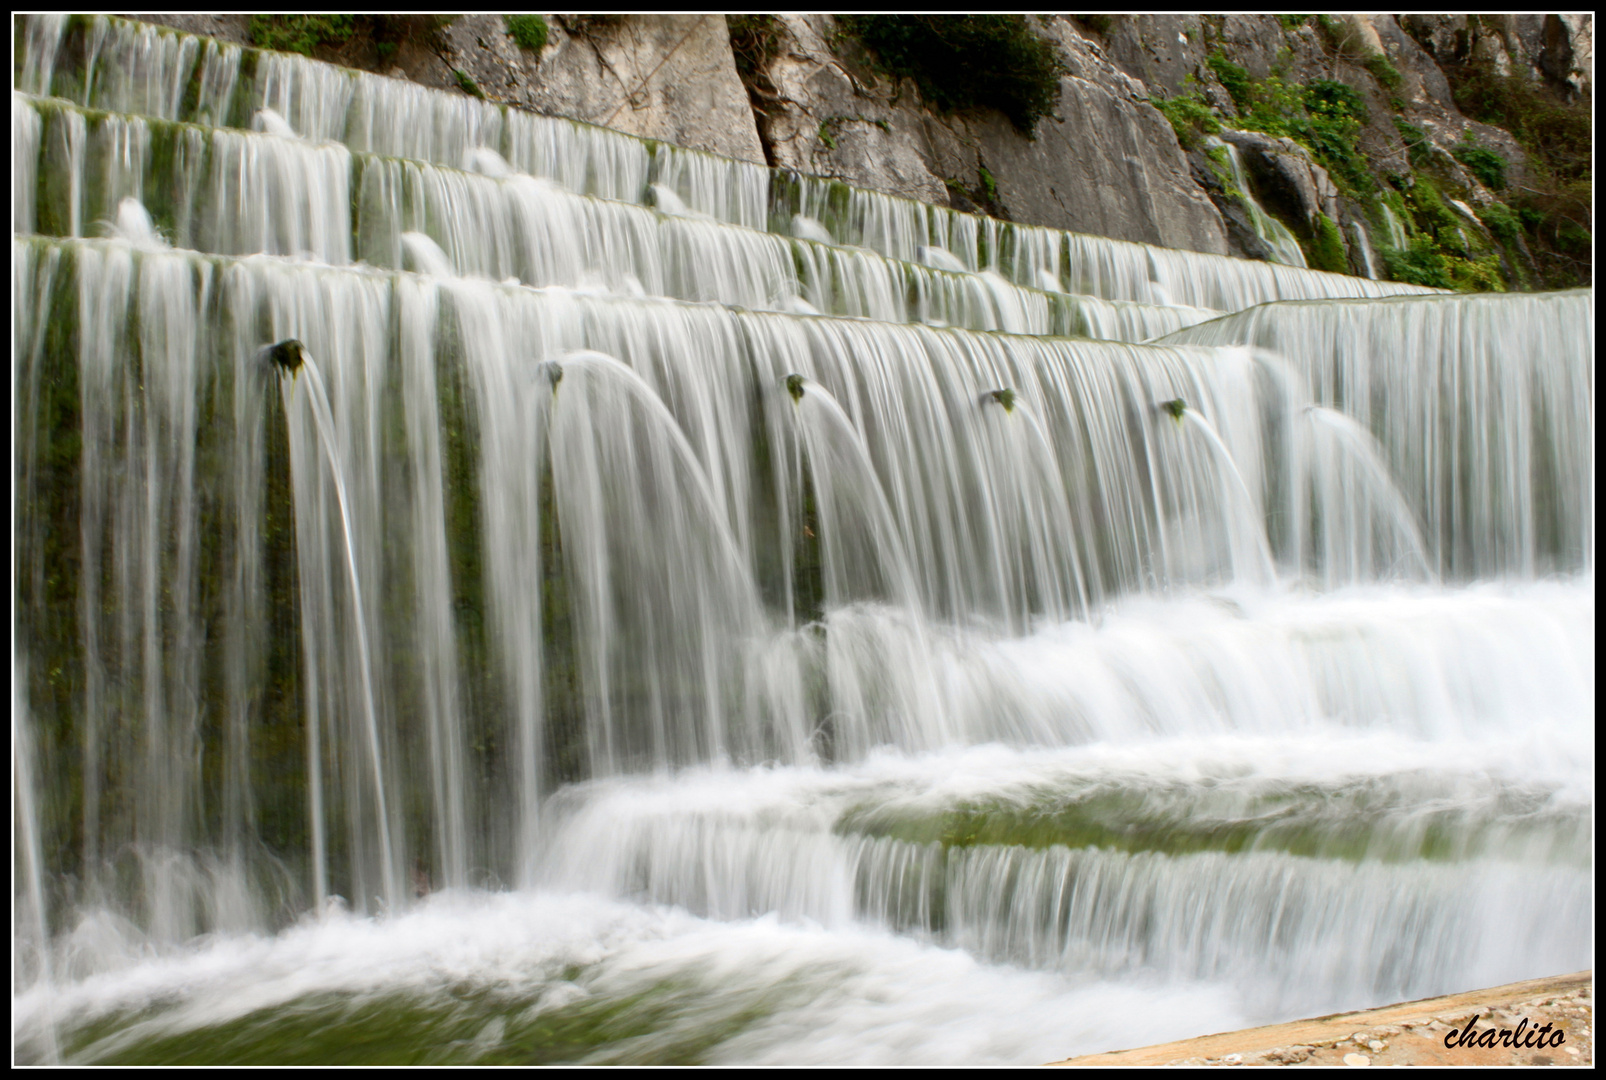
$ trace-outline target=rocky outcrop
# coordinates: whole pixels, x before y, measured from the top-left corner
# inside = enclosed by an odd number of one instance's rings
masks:
[[[1592,96],[1593,35],[1591,14],[1524,13],[1509,15],[1400,15],[1399,23],[1438,64],[1462,63],[1477,57],[1489,61],[1502,75],[1520,70],[1574,96]]]
[[[545,114],[567,116],[641,136],[757,163],[765,162],[754,118],[736,70],[723,14],[684,15],[642,14],[625,17],[556,16],[551,19],[549,43],[510,99]],[[462,32],[456,23],[452,28],[454,41]]]
[[[1325,169],[1311,160],[1309,153],[1291,139],[1253,132],[1224,129],[1221,134],[1222,139],[1236,146],[1263,200],[1265,208],[1302,235],[1310,235],[1322,214],[1336,222],[1340,216],[1338,191]]]
[[[839,40],[830,15],[781,16],[785,40],[764,71],[773,92],[764,97],[770,153],[775,164],[923,200],[978,206],[1015,220],[1212,253],[1227,252],[1225,228],[1218,211],[1190,176],[1185,157],[1168,123],[1148,104],[1146,87],[1108,62],[1098,47],[1059,18],[1045,22],[1067,67],[1056,116],[1039,123],[1035,140],[1022,136],[1002,114],[987,109],[940,115],[923,106],[912,84],[880,76],[863,55]]]
[[[368,42],[318,50],[317,57],[438,88],[473,90],[494,101],[607,126],[636,135],[758,163],[764,160],[752,111],[736,71],[723,15],[548,15],[548,44],[538,53],[518,47],[500,15],[468,14],[453,17],[438,35],[406,34],[395,51],[376,64]],[[129,17],[247,44],[249,16],[186,14],[136,14]]]

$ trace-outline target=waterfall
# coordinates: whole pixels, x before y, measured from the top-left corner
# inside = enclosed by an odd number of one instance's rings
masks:
[[[1271,260],[1282,265],[1305,268],[1307,264],[1297,240],[1286,226],[1264,210],[1255,199],[1237,146],[1213,136],[1206,136],[1206,146],[1210,151],[1221,150],[1226,155],[1233,183],[1232,195],[1242,206],[1256,235],[1265,242],[1271,251]],[[1368,279],[1376,276],[1368,273]]]
[[[105,16],[23,16],[14,97],[14,1055],[21,1062],[793,1063],[1030,1062],[1572,971],[1591,964],[1593,884],[1593,292],[1465,295],[1001,222],[378,77]]]

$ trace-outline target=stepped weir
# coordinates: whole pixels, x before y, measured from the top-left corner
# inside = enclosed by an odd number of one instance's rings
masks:
[[[1026,1063],[1590,968],[1593,900],[1593,292],[1469,296],[998,222],[324,65],[101,16],[22,18],[13,104],[14,1054],[36,1062],[422,1062]]]

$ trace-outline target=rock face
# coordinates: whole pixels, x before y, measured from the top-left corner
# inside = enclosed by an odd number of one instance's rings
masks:
[[[1260,191],[1269,193],[1267,209],[1297,231],[1308,233],[1315,228],[1319,214],[1336,221],[1340,219],[1339,193],[1325,169],[1313,162],[1306,151],[1291,139],[1275,137],[1262,133],[1224,129],[1220,137],[1238,147],[1242,159]]]
[[[546,114],[567,116],[637,135],[762,164],[765,160],[747,95],[737,75],[724,16],[642,14],[625,17],[571,16],[553,18],[548,44],[519,96],[519,102]]]
[[[1437,63],[1459,63],[1476,56],[1489,59],[1502,74],[1520,69],[1576,96],[1592,96],[1593,15],[1524,13],[1509,15],[1400,15],[1399,23]]]
[[[878,77],[866,58],[837,41],[831,16],[782,16],[784,43],[764,71],[774,92],[763,100],[773,163],[927,201],[949,201],[966,209],[979,207],[1015,220],[1212,253],[1227,252],[1226,231],[1218,211],[1190,176],[1187,162],[1168,123],[1148,104],[1146,87],[1108,62],[1100,48],[1057,18],[1045,23],[1067,67],[1056,117],[1040,122],[1035,140],[1022,136],[1002,114],[986,109],[939,116],[922,105],[912,84]]]

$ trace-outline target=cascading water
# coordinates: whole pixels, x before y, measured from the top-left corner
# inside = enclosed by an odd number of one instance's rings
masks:
[[[1226,156],[1233,183],[1232,195],[1243,209],[1256,235],[1265,242],[1271,252],[1270,260],[1284,265],[1302,268],[1307,266],[1303,252],[1291,231],[1274,217],[1265,211],[1255,199],[1237,146],[1213,136],[1207,136],[1206,145],[1211,152],[1219,151]],[[1369,278],[1376,276],[1368,273]]]
[[[14,1050],[19,1060],[86,1062],[1029,1062],[1586,968],[1592,964],[1592,293],[1470,297],[995,222],[338,69],[101,17],[27,17],[14,102],[15,803]]]

